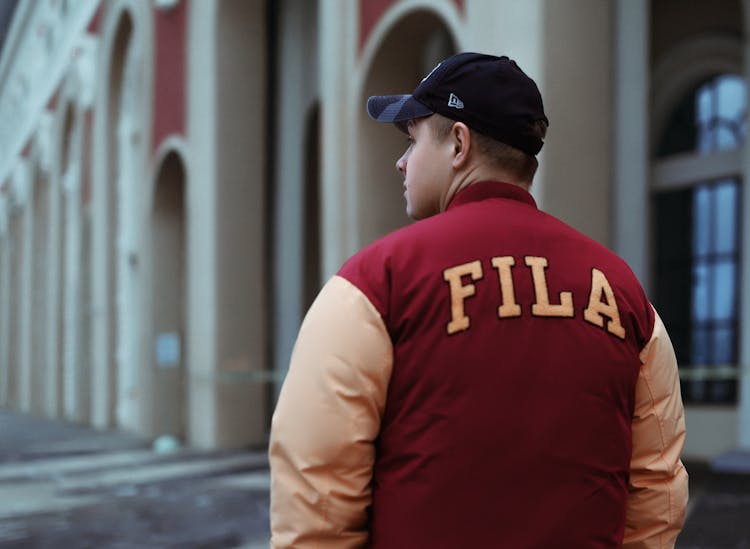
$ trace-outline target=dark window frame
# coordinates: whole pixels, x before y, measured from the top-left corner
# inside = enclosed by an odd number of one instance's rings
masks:
[[[737,379],[731,372],[736,370],[739,359],[741,301],[743,292],[741,267],[742,233],[742,203],[743,183],[741,174],[732,177],[723,177],[712,180],[696,181],[686,188],[675,190],[654,190],[652,197],[655,217],[656,243],[654,251],[656,304],[673,338],[681,371],[683,399],[688,403],[737,403]],[[734,147],[741,147],[745,138],[747,97],[740,106],[737,120],[719,117],[719,84],[730,74],[719,74],[701,82],[677,105],[663,134],[657,153],[657,160],[680,154],[707,155],[727,149],[726,144],[720,145],[717,127],[727,127],[734,137]],[[734,190],[733,248],[722,252],[716,237],[719,219],[718,189],[731,184]],[[725,315],[713,308],[720,288],[715,277],[717,265],[728,265],[733,271],[734,286],[729,314]],[[708,190],[707,249],[699,253],[696,248],[694,211],[696,194]],[[698,319],[695,314],[696,269],[703,266],[709,279],[704,281],[708,291],[706,315]],[[700,93],[710,93],[710,116],[700,121],[697,105]],[[704,364],[697,364],[696,335],[702,331],[705,335]],[[729,330],[731,349],[719,349],[717,341],[721,330]],[[716,361],[721,353],[731,359],[721,364]],[[709,375],[702,379],[706,369]]]

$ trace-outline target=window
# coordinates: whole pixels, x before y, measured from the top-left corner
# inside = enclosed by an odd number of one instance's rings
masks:
[[[726,74],[714,77],[696,87],[675,109],[659,142],[654,185],[656,305],[670,331],[681,370],[683,398],[687,402],[735,402],[737,398],[737,377],[739,322],[741,202],[740,149],[746,134],[746,87],[741,77]]]

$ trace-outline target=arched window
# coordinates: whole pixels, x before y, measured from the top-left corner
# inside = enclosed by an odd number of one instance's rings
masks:
[[[707,154],[725,150],[738,149],[744,141],[746,133],[746,87],[743,77],[730,74],[723,74],[712,78],[698,86],[685,97],[672,114],[659,144],[658,157],[662,158],[681,153],[702,153]]]
[[[741,149],[745,139],[747,122],[747,99],[745,80],[735,74],[719,74],[701,82],[685,95],[673,111],[658,142],[653,184],[654,200],[656,306],[670,330],[681,371],[683,397],[686,402],[734,402],[737,398],[737,371],[739,340],[741,197],[742,190]]]

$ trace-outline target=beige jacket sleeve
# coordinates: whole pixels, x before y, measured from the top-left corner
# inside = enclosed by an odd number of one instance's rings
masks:
[[[393,361],[392,345],[381,316],[366,296],[346,279],[334,275],[321,291],[302,324],[273,418],[269,451],[271,470],[271,546],[275,548],[295,547],[338,548],[363,547],[368,540],[368,508],[371,502],[371,480],[375,456],[374,442],[379,433]]]
[[[661,319],[656,315],[652,337],[640,354],[642,365],[636,387],[635,411],[632,426],[632,451],[629,494],[626,513],[626,524],[623,548],[672,548],[683,524],[688,497],[688,475],[680,459],[685,437],[685,422],[676,359],[672,345]]]

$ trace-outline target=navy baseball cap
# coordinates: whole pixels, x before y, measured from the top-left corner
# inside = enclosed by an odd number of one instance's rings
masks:
[[[453,120],[462,122],[476,131],[519,149],[532,157],[541,150],[543,142],[532,130],[534,123],[541,120],[549,124],[544,111],[541,95],[534,81],[525,74],[515,62],[507,57],[468,52],[454,55],[440,62],[421,82],[412,94],[400,95],[372,96],[367,101],[367,111],[372,119],[382,122],[393,122],[404,132],[406,121],[438,113]]]

